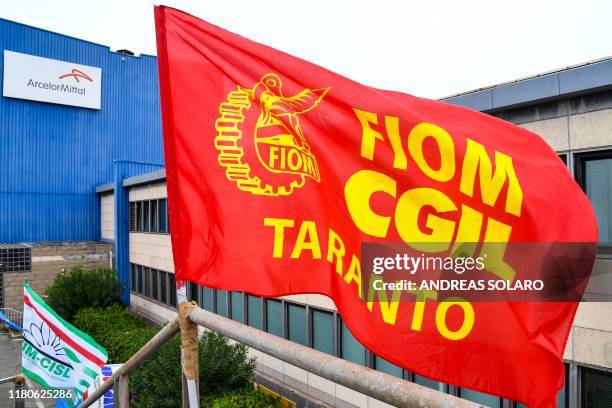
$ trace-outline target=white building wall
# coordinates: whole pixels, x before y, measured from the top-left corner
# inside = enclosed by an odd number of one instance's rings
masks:
[[[113,192],[101,195],[100,200],[100,207],[101,215],[100,213],[101,231],[101,238],[107,240],[114,240],[114,227],[115,223],[114,206],[115,201],[114,198]]]
[[[520,124],[519,126],[539,135],[556,151],[560,152],[569,150],[569,142],[568,117],[560,117],[562,118],[557,118]]]
[[[600,110],[555,118],[523,123],[518,125],[541,136],[555,151],[562,152],[570,150],[580,150],[598,148],[612,146],[612,109],[604,109]]]
[[[160,183],[156,183],[149,185],[135,186],[130,188],[129,195],[129,201],[149,200],[154,199],[163,198],[167,198],[167,191],[165,181]]]
[[[142,233],[129,233],[130,262],[144,266],[168,272],[174,273],[174,266],[171,245],[170,234]]]

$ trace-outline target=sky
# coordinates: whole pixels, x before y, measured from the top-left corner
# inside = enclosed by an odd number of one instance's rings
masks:
[[[612,55],[612,0],[510,0],[506,1],[484,0],[463,1],[321,0],[294,1],[288,0],[190,0],[157,2],[139,0],[0,0],[0,17],[109,46],[112,50],[128,49],[138,54],[156,54],[153,14],[153,4],[163,4],[178,8],[241,35],[316,63],[367,85],[404,92],[430,98],[438,98],[607,57]]]

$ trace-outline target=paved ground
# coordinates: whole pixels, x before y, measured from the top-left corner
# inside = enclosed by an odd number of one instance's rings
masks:
[[[17,340],[11,339],[5,334],[0,333],[0,379],[12,376],[21,372],[21,340]],[[13,384],[0,384],[0,408],[13,408],[14,404],[14,400],[10,399],[9,391],[13,388]],[[39,405],[35,400],[26,400],[26,408],[55,408],[55,400],[41,400]]]

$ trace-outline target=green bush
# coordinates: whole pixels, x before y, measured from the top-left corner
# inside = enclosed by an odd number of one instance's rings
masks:
[[[200,392],[202,399],[210,403],[205,406],[226,407],[250,407],[254,408],[277,407],[275,399],[252,390],[253,373],[255,360],[248,358],[247,347],[239,343],[231,344],[226,336],[207,330],[200,340],[199,348],[200,370]],[[156,330],[147,328],[144,320],[116,304],[106,308],[85,308],[77,311],[74,321],[74,325],[91,336],[109,352],[109,363],[124,363],[154,335]],[[156,352],[140,367],[130,374],[130,389],[132,405],[137,408],[172,408],[180,406],[181,396],[180,336],[175,336]]]
[[[111,336],[116,332],[122,332],[145,327],[145,323],[143,319],[126,309],[117,304],[115,304],[106,308],[88,307],[80,309],[76,314],[73,321],[75,326],[93,337],[102,341],[102,337]]]
[[[243,389],[252,383],[253,371],[255,364],[254,360],[247,357],[247,347],[241,344],[230,344],[226,337],[214,332],[208,331],[201,338],[199,347],[200,357],[200,392],[201,396],[214,395],[233,390]],[[176,407],[181,398],[180,337],[175,337],[165,345],[142,366],[130,376],[130,389],[132,393],[134,407],[143,408],[169,408]]]
[[[120,303],[120,298],[122,291],[122,285],[118,280],[115,271],[103,268],[85,271],[82,267],[78,266],[73,268],[67,272],[62,272],[57,276],[52,284],[46,291],[46,301],[50,307],[65,319],[71,321],[78,310],[85,307],[94,307],[103,308]]]
[[[252,386],[248,386],[235,390],[216,395],[206,396],[201,399],[201,408],[278,408],[283,407],[278,399],[254,390]]]
[[[143,346],[155,335],[155,331],[148,328],[141,328],[128,331],[114,337],[106,339],[103,346],[109,354],[108,364],[117,364],[124,363]]]
[[[109,358],[108,363],[124,363],[155,334],[155,331],[146,327],[145,322],[141,318],[116,304],[105,309],[97,308],[86,308],[79,310],[76,314],[74,321],[74,325],[81,330],[93,337],[100,345],[106,349],[109,354]]]
[[[154,354],[140,367],[130,374],[129,383],[131,398],[131,406],[137,408],[169,408],[180,407],[181,395],[180,337],[176,336],[162,346],[158,352]]]
[[[200,341],[200,389],[202,394],[210,394],[218,392],[220,390],[228,390],[241,388],[248,384],[252,383],[255,364],[255,360],[247,355],[248,348],[244,345],[240,343],[230,344],[229,339],[221,334],[211,331],[205,332]]]

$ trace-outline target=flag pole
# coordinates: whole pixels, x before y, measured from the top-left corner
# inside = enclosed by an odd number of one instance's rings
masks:
[[[189,313],[198,306],[195,302],[187,300],[186,291],[186,281],[176,281],[177,293],[177,299],[181,339],[181,355],[182,377],[182,408],[200,408],[199,389],[199,373],[198,326],[189,320]]]

